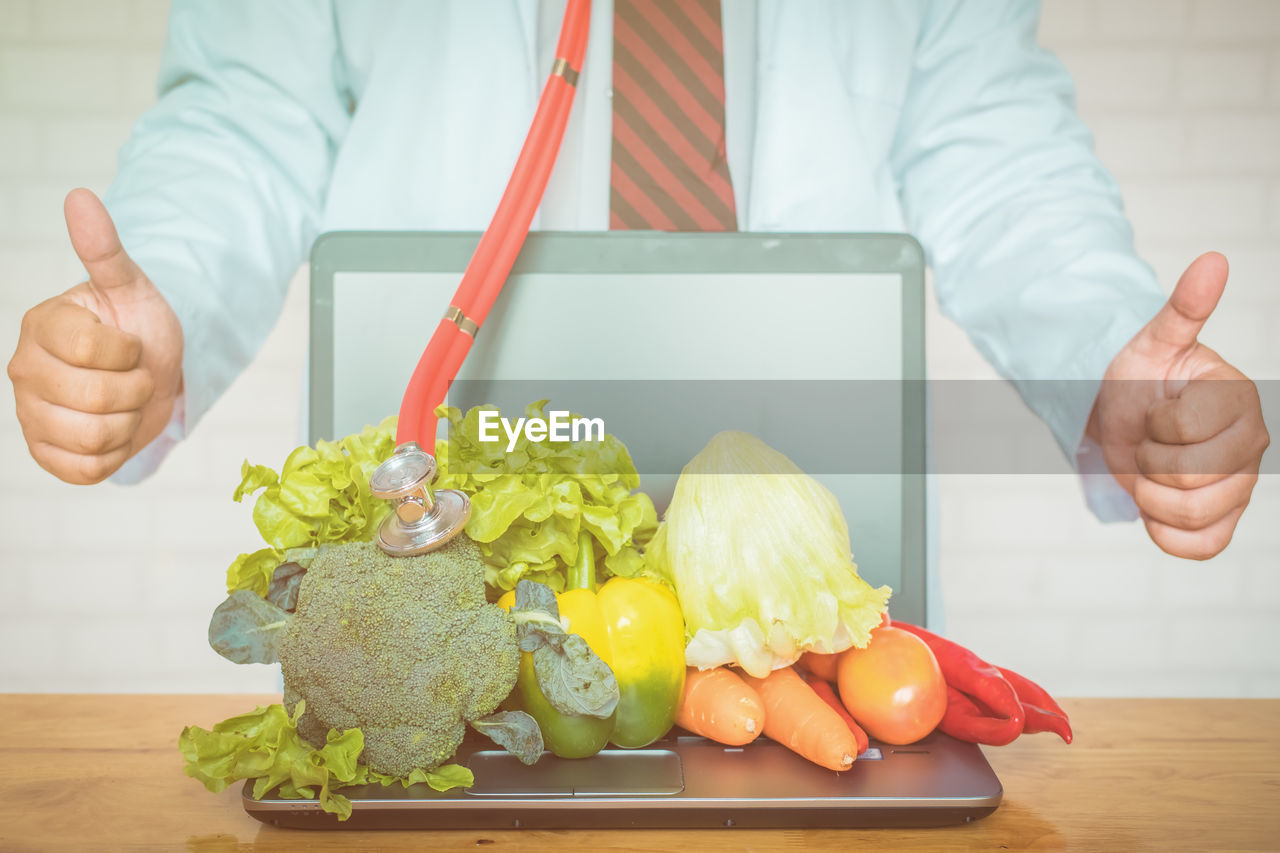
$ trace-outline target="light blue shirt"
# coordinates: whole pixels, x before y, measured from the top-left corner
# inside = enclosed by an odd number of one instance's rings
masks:
[[[941,307],[1049,426],[1067,456],[1076,463],[1096,388],[1110,359],[1164,303],[1151,269],[1136,256],[1117,185],[1093,153],[1091,136],[1074,111],[1072,80],[1057,59],[1036,44],[1037,0],[847,0],[823,3],[782,0],[725,0],[724,13],[728,153],[741,229],[757,231],[909,231],[925,246]],[[484,229],[504,188],[550,65],[564,0],[174,0],[159,81],[160,100],[138,121],[106,200],[127,249],[168,298],[184,327],[185,396],[169,430],[122,470],[119,480],[143,477],[202,416],[253,356],[279,315],[288,281],[320,232],[332,229]],[[578,100],[536,229],[606,229],[608,221],[612,2],[597,0]],[[1133,505],[1108,476],[1086,478],[1091,506],[1105,517],[1133,517]],[[1084,449],[1087,469],[1101,472],[1099,454]]]

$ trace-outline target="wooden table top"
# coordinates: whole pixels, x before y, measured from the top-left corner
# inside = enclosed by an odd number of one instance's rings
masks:
[[[1064,700],[1077,737],[1070,747],[1048,734],[1023,737],[1010,746],[985,749],[1006,790],[1003,803],[994,815],[969,825],[927,830],[640,830],[586,831],[315,832],[274,829],[249,818],[241,809],[239,784],[215,796],[184,774],[175,741],[184,724],[205,725],[276,700],[279,696],[175,695],[0,695],[0,851],[183,850],[193,853],[240,853],[244,851],[457,849],[591,851],[610,849],[669,852],[692,848],[761,850],[896,850],[1083,849],[1116,851],[1192,849],[1280,850],[1280,700]]]

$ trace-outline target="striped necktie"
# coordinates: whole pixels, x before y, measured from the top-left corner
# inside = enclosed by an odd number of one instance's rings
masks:
[[[737,231],[736,209],[726,157],[724,108],[725,98],[720,0],[615,0],[613,59],[613,122],[610,214],[611,229],[647,229],[669,231]]]

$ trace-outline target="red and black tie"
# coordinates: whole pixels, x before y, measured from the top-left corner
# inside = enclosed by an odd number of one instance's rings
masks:
[[[738,229],[732,185],[726,160],[723,55],[720,0],[615,0],[613,60],[613,121],[610,216],[612,229],[648,229],[668,231],[733,231]]]

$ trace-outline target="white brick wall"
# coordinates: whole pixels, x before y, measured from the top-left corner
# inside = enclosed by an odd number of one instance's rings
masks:
[[[1179,36],[1184,30],[1189,0],[1125,0],[1091,3],[1087,0],[1082,3],[1051,2],[1047,4],[1043,30],[1047,38],[1076,38],[1095,34],[1089,23],[1093,23],[1110,40],[1124,40],[1139,43]],[[1055,21],[1067,21],[1075,18],[1075,25],[1069,29],[1056,26]]]
[[[1267,84],[1268,51],[1257,47],[1238,47],[1233,49],[1224,48],[1206,49],[1190,53],[1182,57],[1177,79],[1177,94],[1181,103],[1197,107],[1218,108],[1256,105],[1264,100]]]
[[[256,362],[154,479],[136,488],[76,488],[57,483],[28,459],[10,404],[0,406],[0,465],[7,487],[0,496],[0,676],[0,690],[271,690],[277,678],[270,668],[233,666],[207,650],[203,625],[223,593],[222,573],[232,556],[256,541],[248,510],[229,501],[242,457],[276,465],[295,443],[306,338],[305,279],[295,281],[283,319]],[[1280,483],[1263,482],[1229,552],[1205,566],[1162,556],[1137,525],[1101,526],[1085,510],[1074,477],[942,476],[942,541],[948,632],[995,660],[1038,678],[1056,692],[1079,695],[1280,695],[1280,576],[1275,555],[1280,552]],[[1253,376],[1280,378],[1280,287],[1280,0],[1046,0],[1042,38],[1078,77],[1080,110],[1095,132],[1100,154],[1124,187],[1141,249],[1168,288],[1197,252],[1215,247],[1230,256],[1233,273],[1227,297],[1207,330],[1207,340]],[[167,8],[166,0],[0,0],[0,355],[8,358],[22,311],[83,275],[62,233],[60,199],[75,184],[105,190],[131,120],[149,102]],[[993,375],[957,328],[932,310],[929,320],[930,359],[937,376],[974,379]],[[56,531],[73,516],[81,534],[65,538]],[[262,398],[279,401],[264,414]]]
[[[1276,39],[1280,37],[1280,5],[1271,0],[1193,0],[1188,31],[1195,34],[1196,39],[1209,43],[1261,43],[1273,46]]]

